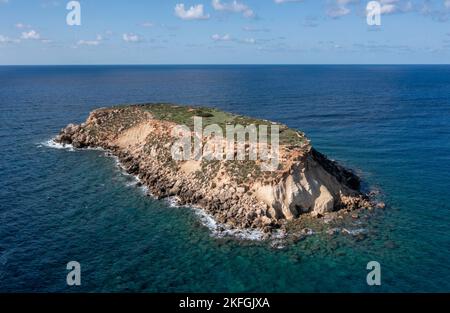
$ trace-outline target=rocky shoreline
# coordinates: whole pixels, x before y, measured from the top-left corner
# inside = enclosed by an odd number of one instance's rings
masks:
[[[368,197],[360,192],[360,179],[351,171],[344,168],[314,149],[302,133],[289,129],[282,124],[283,136],[280,143],[282,156],[279,168],[273,172],[260,172],[258,162],[246,160],[241,161],[209,160],[175,161],[172,157],[170,149],[175,139],[172,134],[172,129],[182,122],[188,124],[194,116],[203,116],[215,123],[219,118],[227,122],[252,123],[264,122],[212,109],[162,104],[146,104],[103,108],[93,111],[85,122],[79,125],[70,124],[61,131],[54,141],[64,145],[72,145],[76,148],[103,148],[116,157],[125,171],[139,178],[140,183],[146,186],[151,194],[158,198],[174,197],[180,205],[194,206],[203,209],[219,223],[235,229],[256,230],[269,234],[277,229],[284,228],[287,221],[295,220],[306,214],[316,217],[324,217],[337,211],[349,212],[362,208],[371,208],[376,206]]]

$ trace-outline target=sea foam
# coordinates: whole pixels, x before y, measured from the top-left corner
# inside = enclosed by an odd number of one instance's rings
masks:
[[[215,220],[213,216],[200,207],[192,206],[184,206],[179,204],[177,197],[170,197],[166,199],[170,206],[180,208],[185,207],[191,209],[199,219],[202,224],[210,230],[212,236],[218,238],[232,237],[237,239],[244,240],[258,241],[263,240],[267,238],[266,234],[259,230],[248,230],[233,228],[227,225],[219,223]]]
[[[39,147],[45,147],[55,149],[62,149],[70,151],[74,151],[76,149],[70,144],[62,144],[55,141],[54,138],[51,139],[38,144]]]

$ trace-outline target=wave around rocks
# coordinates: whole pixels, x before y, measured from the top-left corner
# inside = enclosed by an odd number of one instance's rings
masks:
[[[54,140],[56,138],[52,138],[52,139],[42,142],[37,145],[40,147],[45,147],[55,149],[59,149],[73,151],[76,149],[70,144],[65,144],[59,143]]]

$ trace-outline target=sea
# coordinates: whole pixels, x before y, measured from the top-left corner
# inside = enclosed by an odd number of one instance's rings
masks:
[[[1,66],[0,74],[0,292],[375,292],[450,292],[450,65],[245,65],[137,66]],[[117,161],[103,151],[62,148],[51,141],[67,123],[82,123],[93,109],[121,104],[158,102],[214,107],[234,113],[276,121],[305,132],[315,148],[359,174],[365,189],[373,191],[387,206],[383,209],[377,209],[364,218],[353,218],[331,235],[327,232],[315,232],[295,242],[263,240],[255,233],[218,232],[214,221],[198,209],[174,205],[173,201],[154,199],[117,165]],[[68,265],[72,261],[80,262],[81,286],[67,285]],[[372,270],[366,266],[372,261],[378,262],[381,285],[368,285],[367,277]]]

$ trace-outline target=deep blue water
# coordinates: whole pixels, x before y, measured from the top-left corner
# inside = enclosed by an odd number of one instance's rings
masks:
[[[0,292],[25,291],[163,291],[222,291],[333,292],[450,291],[450,66],[124,66],[74,67],[0,67]],[[304,131],[319,150],[359,172],[368,186],[379,188],[388,208],[376,212],[368,221],[356,221],[354,226],[369,229],[369,234],[362,241],[344,234],[329,237],[318,234],[283,249],[273,249],[266,243],[214,238],[191,209],[171,207],[167,202],[150,199],[117,169],[114,160],[97,151],[73,151],[52,149],[40,144],[50,139],[69,122],[83,122],[90,111],[98,107],[137,102],[169,102],[213,106],[229,111],[278,121]],[[66,286],[66,263],[72,260],[80,261],[82,268],[82,286],[74,289]],[[366,283],[366,264],[372,260],[380,262],[382,271],[382,287],[369,287]]]

